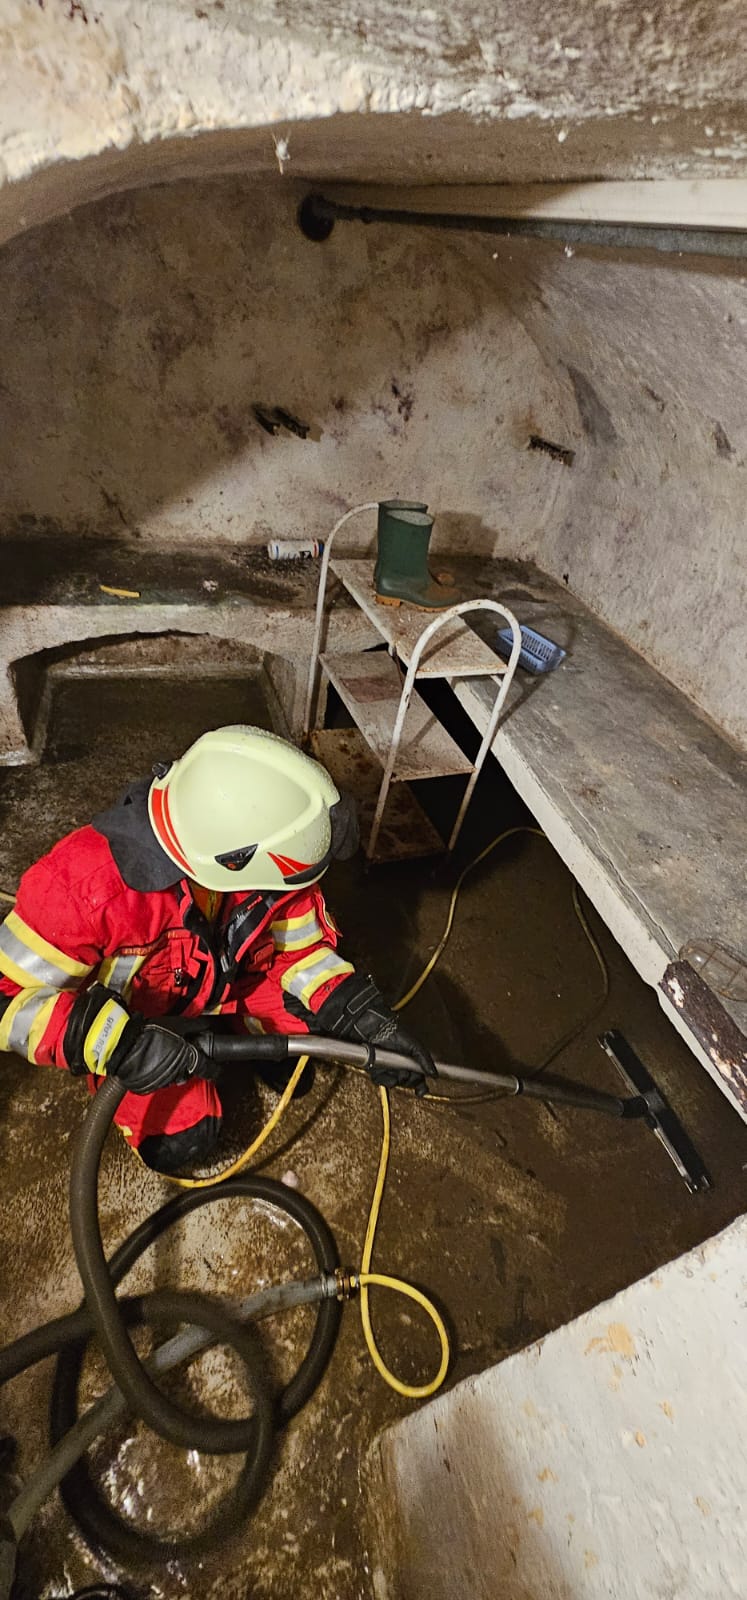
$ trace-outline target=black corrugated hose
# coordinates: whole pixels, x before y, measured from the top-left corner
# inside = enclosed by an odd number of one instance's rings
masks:
[[[318,1298],[316,1323],[307,1351],[293,1379],[277,1397],[271,1395],[254,1331],[220,1302],[193,1292],[163,1291],[117,1300],[114,1289],[140,1256],[168,1228],[202,1206],[231,1199],[258,1200],[282,1210],[303,1229],[314,1251],[320,1276],[333,1274],[340,1263],[334,1239],[324,1219],[301,1194],[272,1179],[240,1175],[214,1188],[183,1191],[136,1228],[106,1263],[98,1215],[98,1173],[103,1145],[123,1090],[115,1078],[105,1081],[90,1106],[76,1142],[71,1178],[71,1228],[86,1299],[80,1310],[33,1330],[0,1352],[0,1385],[53,1352],[58,1354],[51,1408],[52,1445],[59,1448],[78,1417],[78,1388],[85,1350],[92,1333],[99,1339],[116,1384],[126,1398],[130,1411],[167,1440],[208,1453],[247,1453],[239,1477],[208,1526],[190,1537],[160,1538],[137,1530],[100,1497],[83,1459],[78,1460],[60,1484],[63,1501],[90,1544],[128,1564],[204,1554],[225,1543],[257,1501],[267,1478],[275,1430],[296,1414],[313,1393],[328,1363],[338,1330],[342,1304],[335,1298]],[[208,1330],[214,1341],[232,1346],[242,1358],[253,1399],[251,1416],[237,1420],[201,1416],[182,1408],[158,1389],[129,1341],[128,1325],[188,1323]],[[11,1592],[16,1526],[12,1506],[0,1533],[0,1600]]]

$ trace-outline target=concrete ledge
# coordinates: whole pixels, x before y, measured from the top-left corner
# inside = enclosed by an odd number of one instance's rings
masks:
[[[494,562],[481,567],[483,590],[505,600],[521,621],[538,628],[568,649],[567,659],[553,676],[532,678],[520,671],[492,751],[644,980],[655,987],[665,1012],[737,1110],[747,1116],[747,1006],[722,1002],[725,1019],[736,1025],[743,1042],[741,1062],[735,1056],[731,1032],[727,1049],[715,1033],[704,1048],[702,1032],[660,987],[667,969],[689,939],[710,936],[747,951],[744,832],[747,759],[680,693],[561,586],[532,568]],[[484,732],[494,690],[483,679],[455,684],[457,698],[477,727]]]
[[[255,647],[260,653],[281,658],[287,666],[278,676],[284,717],[289,733],[301,733],[304,693],[313,633],[313,606],[294,607],[290,604],[259,602],[234,597],[225,603],[131,600],[6,607],[2,613],[2,643],[0,647],[0,764],[13,765],[37,759],[19,708],[12,665],[44,651],[97,639],[170,632],[207,636]],[[363,648],[376,639],[372,629],[359,612],[341,604],[330,617],[328,637],[332,648],[341,650]]]
[[[721,1234],[548,1337],[444,1395],[382,1433],[370,1454],[367,1472],[373,1548],[371,1563],[375,1600],[583,1600],[726,1600],[744,1595],[747,1548],[743,1503],[745,1476],[744,1411],[747,1394],[747,1322],[743,1294],[747,1220],[744,1216]]]

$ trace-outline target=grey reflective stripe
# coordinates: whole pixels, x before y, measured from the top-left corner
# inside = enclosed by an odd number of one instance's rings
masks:
[[[21,1003],[13,1016],[8,1037],[8,1048],[23,1053],[27,1050],[31,1030],[36,1019],[43,1006],[52,998],[58,997],[60,991],[58,987],[34,989]]]
[[[286,949],[301,948],[315,944],[323,935],[323,931],[317,917],[312,914],[303,926],[294,928],[272,927],[272,934],[274,943],[277,949]]]
[[[71,975],[62,967],[52,963],[31,949],[17,938],[5,921],[0,927],[0,952],[5,954],[14,965],[19,968],[36,983],[53,985],[57,989],[79,987],[82,981],[82,975]]]
[[[297,968],[291,968],[282,978],[281,987],[302,1001],[307,991],[313,992],[321,983],[334,976],[341,971],[353,971],[352,967],[335,954],[329,947],[324,947],[315,960]]]
[[[108,987],[121,995],[143,960],[143,955],[123,955],[116,957],[113,961],[103,963],[98,975],[100,981],[105,982]],[[106,978],[103,974],[108,967]]]

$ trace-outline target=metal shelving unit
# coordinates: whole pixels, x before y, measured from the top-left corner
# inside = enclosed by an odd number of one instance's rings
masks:
[[[397,607],[377,603],[373,586],[374,562],[369,558],[333,560],[332,547],[337,532],[352,516],[379,509],[375,501],[355,508],[340,519],[327,539],[322,559],[306,708],[306,730],[322,759],[334,770],[335,735],[329,730],[314,732],[320,671],[336,690],[350,714],[366,750],[381,772],[365,848],[368,859],[383,859],[378,848],[390,786],[457,774],[469,777],[446,848],[453,850],[480,772],[495,735],[521,649],[521,632],[514,614],[498,601],[482,598],[464,601],[433,615],[403,603]],[[495,698],[475,761],[467,758],[417,691],[418,680],[447,681],[486,676],[495,682]],[[322,652],[327,585],[330,569],[372,624],[386,648],[335,655]],[[463,620],[471,614],[492,611],[508,623],[512,633],[512,651],[506,663]],[[387,850],[385,859],[394,854],[429,854],[442,843],[422,812],[422,848],[417,826],[406,828],[407,844],[402,850]],[[337,740],[347,757],[361,764],[362,748],[344,729],[345,737]]]

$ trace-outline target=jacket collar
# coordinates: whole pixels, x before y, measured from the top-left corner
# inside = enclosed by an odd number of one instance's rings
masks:
[[[185,875],[159,845],[151,826],[148,811],[148,795],[152,780],[147,776],[132,783],[120,796],[111,808],[93,817],[91,826],[106,838],[116,865],[127,887],[143,892],[163,891],[179,883]]]

